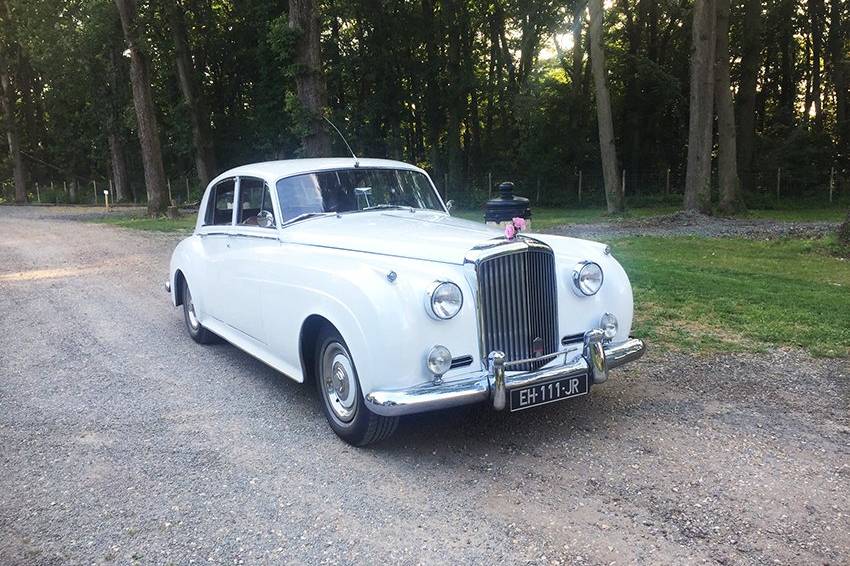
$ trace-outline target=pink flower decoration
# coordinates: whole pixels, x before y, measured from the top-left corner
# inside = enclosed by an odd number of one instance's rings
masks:
[[[505,237],[510,240],[514,238],[516,235],[516,230],[513,223],[512,223],[505,225]]]
[[[517,231],[524,230],[525,230],[527,226],[526,221],[524,218],[520,217],[516,217],[512,219],[512,222],[515,227]]]

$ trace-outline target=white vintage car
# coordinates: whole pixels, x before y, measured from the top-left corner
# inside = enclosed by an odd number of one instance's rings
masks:
[[[182,305],[187,331],[200,344],[222,338],[299,382],[314,379],[330,426],[345,441],[360,446],[389,437],[402,415],[488,401],[494,409],[516,411],[588,394],[592,385],[606,381],[609,370],[642,356],[644,343],[629,336],[633,312],[632,292],[628,277],[605,244],[551,235],[520,233],[509,239],[504,230],[453,217],[424,170],[401,162],[373,159],[301,159],[244,165],[221,174],[206,188],[194,233],[175,248],[166,287],[175,306]]]

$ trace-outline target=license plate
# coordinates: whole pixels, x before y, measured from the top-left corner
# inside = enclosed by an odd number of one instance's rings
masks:
[[[588,374],[578,376],[568,377],[520,388],[510,390],[510,411],[516,411],[584,395],[588,393]]]

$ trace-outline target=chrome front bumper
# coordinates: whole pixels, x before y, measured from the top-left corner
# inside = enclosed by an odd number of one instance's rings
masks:
[[[522,364],[528,360],[506,361],[503,352],[491,352],[488,358],[488,371],[456,381],[444,382],[431,382],[403,389],[375,391],[365,396],[367,405],[371,411],[384,416],[397,416],[447,408],[467,404],[490,401],[495,410],[504,410],[509,390],[558,379],[588,374],[590,381],[596,385],[607,380],[609,370],[640,358],[646,349],[642,340],[632,338],[617,344],[604,344],[602,330],[596,329],[585,333],[580,353],[574,354],[579,348],[574,346],[548,357],[564,359],[557,365],[549,365],[533,372],[508,374],[512,365]]]

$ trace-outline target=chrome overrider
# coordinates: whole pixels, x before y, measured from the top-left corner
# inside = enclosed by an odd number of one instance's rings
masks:
[[[507,406],[508,390],[558,379],[588,374],[592,384],[604,383],[607,379],[609,370],[640,358],[646,349],[642,340],[634,338],[616,344],[605,343],[602,329],[594,329],[586,332],[582,343],[573,344],[560,351],[544,357],[554,359],[563,358],[556,363],[551,362],[538,370],[525,373],[508,373],[512,365],[521,365],[529,360],[506,361],[504,353],[496,351],[490,353],[487,360],[487,370],[458,380],[439,383],[429,382],[408,388],[370,392],[365,398],[370,410],[383,416],[397,416],[447,408],[467,404],[489,401],[495,410],[502,410]]]

